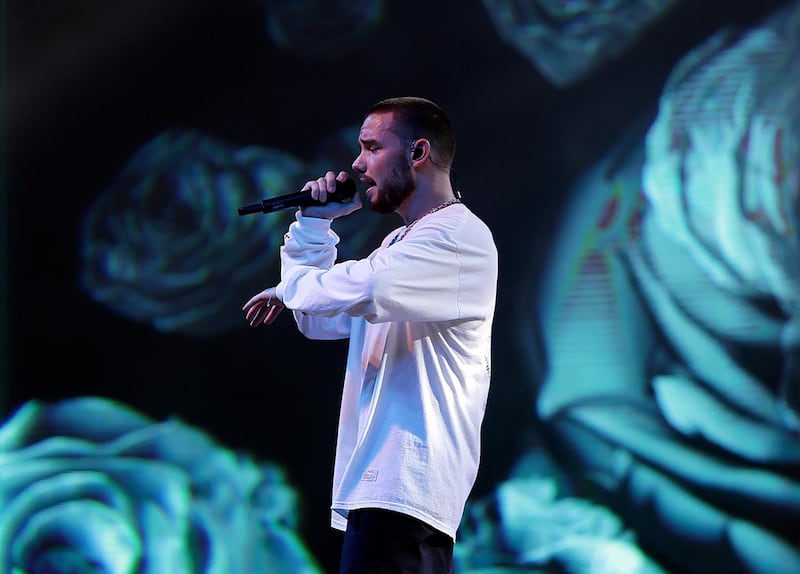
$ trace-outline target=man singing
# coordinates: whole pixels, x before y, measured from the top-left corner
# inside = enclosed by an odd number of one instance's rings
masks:
[[[368,207],[375,212],[400,214],[405,224],[394,231],[365,259],[337,262],[338,235],[331,229],[332,221],[362,208],[359,193],[347,202],[326,201],[337,185],[348,178],[347,172],[328,172],[302,188],[322,204],[300,207],[281,247],[281,281],[253,297],[242,308],[250,325],[270,324],[284,307],[291,309],[300,332],[312,339],[350,339],[340,413],[332,493],[332,526],[345,531],[340,573],[394,572],[453,573],[453,545],[466,502],[476,478],[480,456],[480,438],[490,381],[490,347],[497,286],[497,252],[490,229],[463,203],[452,185],[450,173],[455,151],[455,136],[449,119],[436,103],[413,96],[378,101],[366,114],[359,133],[360,152],[351,166],[365,186]]]

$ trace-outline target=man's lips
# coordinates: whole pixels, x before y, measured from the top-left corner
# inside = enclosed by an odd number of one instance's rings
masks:
[[[368,178],[363,178],[363,177],[359,180],[367,186],[365,193],[369,194],[371,192],[369,191],[374,191],[377,187],[376,183],[372,180]]]

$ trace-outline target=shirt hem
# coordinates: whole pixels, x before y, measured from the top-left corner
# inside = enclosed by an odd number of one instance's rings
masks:
[[[431,527],[449,536],[455,543],[457,527],[454,529],[429,515],[414,508],[399,504],[395,504],[383,501],[373,501],[369,502],[349,503],[336,503],[332,506],[331,527],[340,530],[346,530],[347,521],[346,514],[351,510],[355,510],[363,508],[377,508],[401,513],[417,519],[425,523]]]

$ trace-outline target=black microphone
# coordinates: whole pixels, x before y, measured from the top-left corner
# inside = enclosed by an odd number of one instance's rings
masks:
[[[270,213],[275,211],[293,207],[302,207],[314,205],[325,205],[322,203],[312,198],[310,189],[268,199],[263,199],[260,203],[243,206],[238,208],[238,213],[240,216],[254,213]],[[356,189],[355,180],[348,179],[343,182],[337,180],[335,189],[333,193],[328,193],[327,199],[327,203],[332,201],[342,203],[351,199],[356,194]]]

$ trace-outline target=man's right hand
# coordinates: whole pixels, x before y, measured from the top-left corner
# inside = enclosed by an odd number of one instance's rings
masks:
[[[276,287],[270,287],[255,295],[245,303],[242,310],[245,312],[245,317],[251,327],[255,328],[261,324],[270,325],[285,307],[283,303],[276,297]]]
[[[302,216],[329,219],[335,219],[349,214],[356,211],[362,207],[361,196],[356,192],[351,200],[345,202],[327,201],[328,195],[336,190],[336,181],[344,182],[349,177],[346,171],[340,171],[338,176],[332,171],[328,171],[324,176],[308,182],[303,186],[302,190],[309,190],[314,199],[325,204],[300,207]]]

